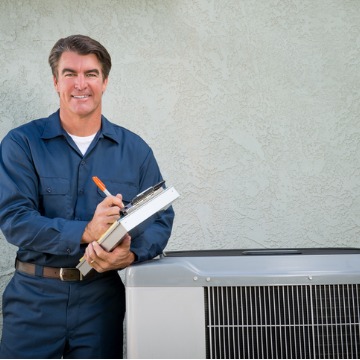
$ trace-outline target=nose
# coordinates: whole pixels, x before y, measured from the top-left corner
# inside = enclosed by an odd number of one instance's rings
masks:
[[[77,90],[81,90],[85,89],[87,84],[86,81],[86,77],[82,74],[78,74],[76,77],[75,83],[75,87]]]

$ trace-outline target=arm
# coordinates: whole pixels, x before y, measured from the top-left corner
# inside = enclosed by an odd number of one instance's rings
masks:
[[[131,243],[131,238],[129,234],[127,234],[123,241],[111,252],[106,251],[95,241],[89,244],[85,252],[85,257],[88,263],[96,270],[100,272],[125,268],[136,261],[139,262],[153,258],[162,252],[166,245],[171,231],[171,225],[166,226],[159,223],[159,218],[152,225],[148,226],[144,232],[139,236],[135,237],[133,245]],[[172,223],[173,215],[173,209],[165,211],[169,213],[166,217]],[[150,247],[145,247],[144,244],[150,244]]]
[[[36,170],[30,149],[21,137],[15,137],[10,134],[4,138],[0,146],[0,177],[1,181],[0,200],[0,226],[8,242],[20,248],[33,250],[39,252],[60,255],[74,255],[79,252],[80,242],[83,233],[87,223],[86,221],[75,221],[58,217],[50,218],[42,215],[39,202],[40,194],[39,183],[38,179],[39,175]]]
[[[141,230],[137,236],[132,240],[131,249],[136,255],[136,262],[140,262],[151,259],[162,253],[167,244],[171,234],[175,214],[172,206],[166,210],[157,214],[153,219],[153,222],[144,229],[140,227]],[[141,191],[163,180],[159,167],[152,151],[150,151],[147,156],[141,167],[140,175],[141,183]]]
[[[97,242],[97,241],[113,222],[120,218],[120,209],[124,206],[122,202],[122,197],[119,193],[116,197],[112,196],[106,197],[97,207],[92,220],[87,225],[82,237],[82,242],[89,243],[84,254],[86,260],[93,268],[99,272],[102,272],[115,269],[125,268],[135,261],[135,257],[134,253],[130,251],[131,237],[127,235],[119,246],[117,247],[110,253],[102,249],[102,248]]]
[[[171,207],[153,217],[151,222],[146,222],[140,225],[134,233],[132,240],[129,235],[123,242],[110,253],[103,250],[100,245],[95,242],[88,246],[85,253],[85,258],[97,271],[101,272],[113,269],[119,269],[124,268],[135,262],[139,262],[151,259],[162,253],[167,243],[170,236],[174,217],[174,211]],[[140,192],[157,183],[162,179],[158,166],[151,150],[148,154],[141,168],[140,175],[142,185],[140,188]]]

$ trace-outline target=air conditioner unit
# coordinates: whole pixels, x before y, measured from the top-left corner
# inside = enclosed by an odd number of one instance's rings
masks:
[[[127,332],[127,358],[205,358],[216,359],[235,358],[254,359],[360,358],[360,249],[331,248],[327,249],[222,250],[170,252],[158,259],[132,266],[127,269],[125,277],[127,306],[126,322]]]

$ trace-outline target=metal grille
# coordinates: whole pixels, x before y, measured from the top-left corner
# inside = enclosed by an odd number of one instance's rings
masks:
[[[247,359],[274,359],[284,358],[288,359],[351,358],[359,358],[360,352],[359,296],[360,285],[315,285],[271,286],[205,287],[206,334],[207,358],[216,359],[242,358]]]

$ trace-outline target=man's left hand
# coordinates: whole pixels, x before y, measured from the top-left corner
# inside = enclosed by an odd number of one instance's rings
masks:
[[[105,251],[96,241],[93,242],[88,245],[85,252],[85,259],[96,271],[100,273],[111,270],[117,270],[125,268],[134,262],[135,258],[134,253],[130,251],[131,238],[129,234],[126,234],[120,245],[119,245],[110,252]]]

